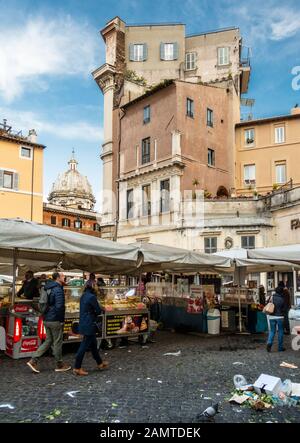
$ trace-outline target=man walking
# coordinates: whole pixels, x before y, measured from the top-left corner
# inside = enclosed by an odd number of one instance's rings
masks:
[[[63,327],[65,312],[65,300],[63,287],[64,279],[64,274],[56,272],[52,274],[52,280],[47,281],[45,288],[46,291],[50,290],[48,307],[46,312],[44,315],[44,324],[46,331],[46,340],[38,349],[32,358],[27,364],[33,372],[39,373],[40,371],[38,367],[38,360],[52,345],[53,349],[53,352],[56,362],[55,372],[62,372],[70,370],[71,366],[63,363],[62,358]]]

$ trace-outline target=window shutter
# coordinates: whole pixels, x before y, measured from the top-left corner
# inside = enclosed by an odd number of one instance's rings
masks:
[[[176,60],[178,59],[178,51],[179,53],[178,43],[176,42],[174,43],[173,44],[173,59]]]
[[[129,59],[130,61],[134,61],[134,44],[130,44],[129,47]]]
[[[19,175],[18,173],[14,173],[13,178],[13,188],[14,190],[18,190],[19,188]]]
[[[144,43],[143,46],[143,61],[146,61],[148,57],[148,47],[146,43]]]
[[[4,184],[4,170],[1,170],[0,168],[0,188],[2,188]]]
[[[165,60],[165,48],[164,43],[161,43],[160,46],[160,58],[161,60]]]

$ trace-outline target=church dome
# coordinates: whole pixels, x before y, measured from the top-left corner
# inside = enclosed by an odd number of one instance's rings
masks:
[[[92,191],[92,189],[87,177],[80,174],[77,168],[78,163],[74,156],[74,150],[71,160],[68,162],[69,166],[69,170],[63,173],[59,174],[56,180],[53,184],[51,191],[48,198],[49,203],[60,206],[88,210],[93,210],[96,201]]]

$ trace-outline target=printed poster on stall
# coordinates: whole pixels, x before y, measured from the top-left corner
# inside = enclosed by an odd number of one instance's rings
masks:
[[[188,301],[187,308],[187,313],[194,314],[200,314],[202,313],[204,308],[203,297],[203,292],[202,288],[198,285],[191,285],[190,289],[191,297],[188,298],[187,303]]]
[[[143,314],[121,315],[110,315],[106,317],[106,337],[114,336],[118,336],[143,333],[147,333],[149,329],[149,316],[147,312]]]

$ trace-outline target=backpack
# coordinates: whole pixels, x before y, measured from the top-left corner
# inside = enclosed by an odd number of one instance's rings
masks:
[[[51,289],[46,290],[44,284],[40,289],[40,296],[38,304],[38,307],[41,314],[45,315],[47,312],[49,308],[49,297],[51,293]]]

